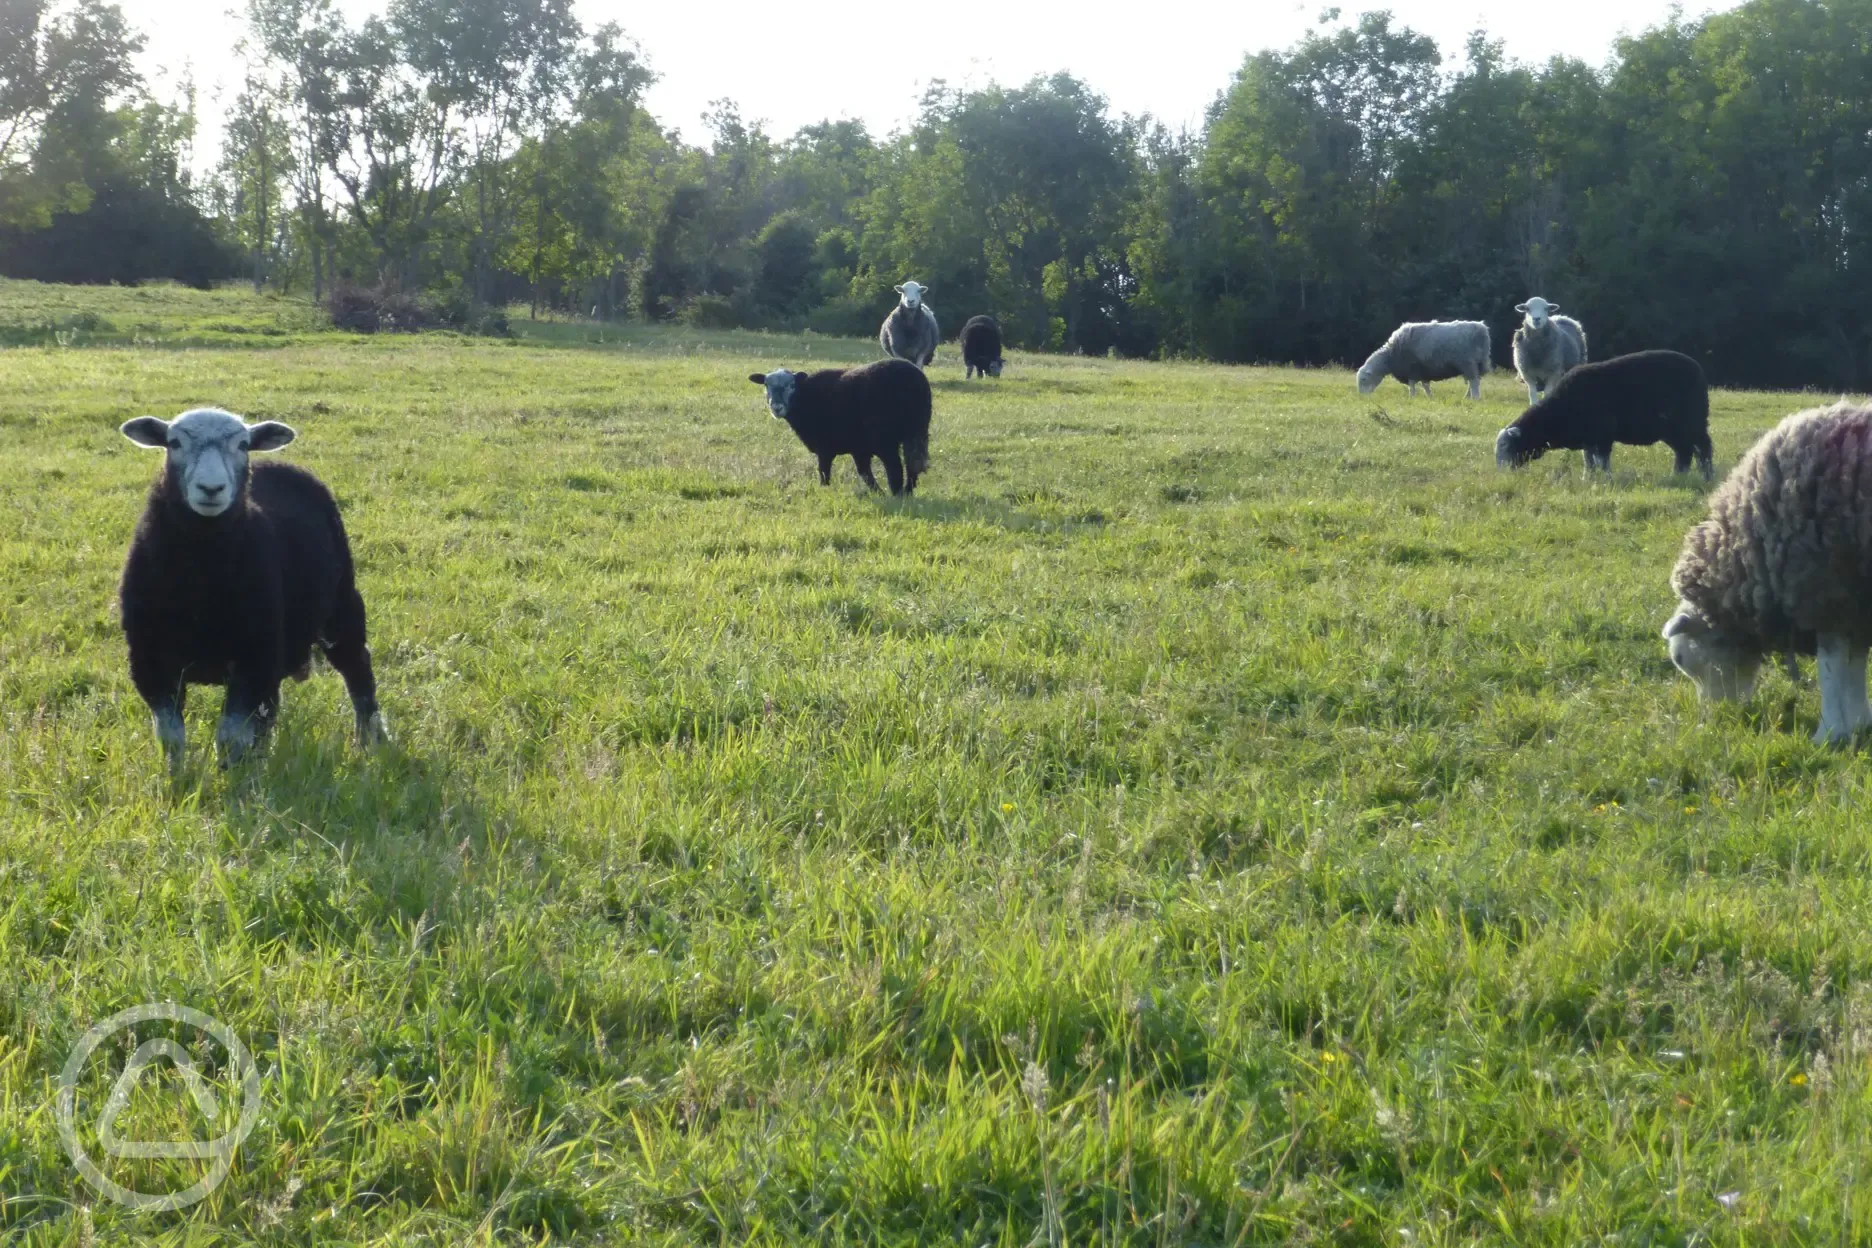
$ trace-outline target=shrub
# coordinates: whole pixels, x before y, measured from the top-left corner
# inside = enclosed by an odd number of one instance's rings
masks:
[[[694,297],[681,308],[677,317],[679,323],[692,328],[708,330],[732,329],[741,327],[741,318],[733,301],[720,295],[702,294]]]

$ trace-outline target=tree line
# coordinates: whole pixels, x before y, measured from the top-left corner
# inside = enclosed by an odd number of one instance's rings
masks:
[[[0,272],[62,280],[233,279],[325,297],[338,285],[434,295],[468,308],[516,304],[617,317],[871,334],[905,276],[925,282],[950,324],[992,310],[1012,344],[1033,349],[1232,361],[1357,362],[1402,319],[1477,318],[1489,321],[1504,364],[1517,303],[1538,292],[1586,322],[1595,357],[1657,345],[1688,351],[1724,384],[1864,389],[1872,384],[1872,320],[1853,297],[1872,265],[1872,0],[1757,0],[1700,21],[1672,20],[1616,42],[1602,67],[1563,57],[1526,65],[1477,32],[1457,59],[1381,11],[1346,19],[1333,9],[1294,47],[1251,54],[1194,131],[1113,113],[1093,88],[1067,74],[967,90],[936,83],[903,129],[880,137],[856,121],[827,121],[778,138],[724,99],[704,115],[705,140],[689,144],[642,107],[652,70],[616,25],[583,26],[568,0],[394,0],[383,15],[352,24],[327,0],[247,0],[244,84],[228,109],[225,141],[212,177],[192,177],[193,100],[155,101],[131,66],[141,38],[106,0],[0,0]]]

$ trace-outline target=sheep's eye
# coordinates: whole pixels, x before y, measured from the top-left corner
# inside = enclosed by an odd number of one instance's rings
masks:
[[[179,440],[173,437],[166,440],[167,446],[172,449],[180,449],[181,444]]]
[[[244,439],[238,443],[237,448],[240,451],[245,452],[249,450],[250,446],[250,440]]]

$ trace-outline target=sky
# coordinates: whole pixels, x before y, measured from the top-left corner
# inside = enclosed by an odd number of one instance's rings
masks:
[[[614,0],[576,0],[575,12],[588,27],[615,20],[641,47],[659,78],[645,100],[653,115],[694,142],[704,137],[699,115],[717,98],[734,99],[745,119],[764,121],[770,133],[783,137],[822,118],[859,118],[880,136],[910,120],[925,86],[937,78],[954,85],[1015,84],[1065,69],[1108,98],[1114,112],[1153,115],[1173,127],[1197,124],[1249,52],[1290,45],[1316,25],[1323,3],[1288,0],[1038,0],[937,0],[920,4],[873,0],[811,0],[790,6],[734,0],[659,0],[651,5]],[[1666,20],[1672,0],[1569,0],[1563,5],[1452,0],[1338,0],[1348,17],[1367,8],[1389,8],[1399,22],[1436,38],[1448,64],[1459,57],[1468,32],[1481,27],[1504,42],[1511,57],[1536,63],[1560,53],[1603,64],[1617,37]],[[238,0],[120,0],[128,17],[150,40],[143,67],[161,89],[186,71],[194,77],[203,124],[197,143],[197,165],[211,165],[219,142],[218,111],[240,82]],[[383,9],[384,0],[338,0],[354,16]],[[1683,0],[1686,19],[1735,3]]]

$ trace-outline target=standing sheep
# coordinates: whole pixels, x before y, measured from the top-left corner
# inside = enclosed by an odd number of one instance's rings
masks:
[[[1816,742],[1841,742],[1872,723],[1866,684],[1868,647],[1872,645],[1872,407],[1843,404],[1791,414],[1756,442],[1710,497],[1708,518],[1690,529],[1670,581],[1681,602],[1662,630],[1673,664],[1696,683],[1700,698],[1737,701],[1751,694],[1763,656],[1779,652],[1791,665],[1798,654],[1816,654],[1822,707]]]
[[[1467,380],[1469,398],[1479,398],[1481,378],[1490,369],[1491,339],[1487,325],[1478,321],[1432,321],[1401,324],[1380,348],[1369,357],[1357,372],[1358,393],[1371,394],[1388,374],[1407,385],[1414,396],[1417,384],[1422,383],[1427,397],[1430,393],[1430,383],[1460,376]]]
[[[1579,366],[1567,373],[1549,393],[1498,434],[1495,450],[1498,467],[1518,467],[1550,449],[1583,449],[1588,470],[1598,467],[1609,471],[1613,443],[1644,446],[1664,441],[1675,453],[1675,472],[1688,471],[1693,454],[1706,480],[1713,476],[1707,384],[1700,366],[1688,356],[1669,350],[1648,350]]]
[[[965,364],[965,381],[977,373],[998,378],[1003,368],[1003,351],[1001,330],[995,319],[987,315],[978,315],[965,322],[959,338],[959,345]]]
[[[934,312],[922,300],[928,289],[911,280],[894,288],[900,295],[900,303],[882,323],[879,338],[880,346],[887,357],[907,360],[919,367],[926,367],[933,361],[941,335]]]
[[[251,426],[219,409],[195,409],[170,422],[151,416],[129,420],[120,429],[134,444],[166,451],[163,469],[152,485],[126,560],[119,595],[132,681],[153,715],[156,734],[172,767],[179,764],[185,743],[183,709],[188,684],[224,685],[227,692],[215,740],[224,765],[237,761],[265,736],[275,720],[283,677],[308,678],[314,643],[347,683],[361,743],[372,744],[385,736],[366,637],[366,619],[345,531],[333,496],[311,473],[288,463],[249,464],[249,453],[280,450],[297,436],[285,423],[266,421]]]
[[[809,373],[781,369],[748,375],[750,381],[764,386],[771,416],[786,421],[818,460],[821,485],[829,485],[832,464],[839,455],[851,454],[860,477],[874,491],[879,488],[870,467],[873,456],[882,459],[892,495],[911,493],[928,466],[928,442],[933,392],[922,369],[902,359],[889,359],[849,369],[824,369]]]
[[[1528,403],[1537,402],[1566,372],[1588,360],[1585,331],[1574,318],[1552,315],[1560,307],[1536,296],[1515,308],[1524,314],[1524,322],[1515,332],[1512,345],[1513,358],[1518,377],[1528,389]]]

